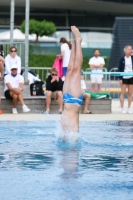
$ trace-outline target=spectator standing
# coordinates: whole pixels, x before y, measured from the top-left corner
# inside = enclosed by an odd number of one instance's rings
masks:
[[[50,71],[50,74],[46,80],[46,113],[49,113],[50,111],[50,107],[52,95],[53,92],[55,92],[55,99],[57,99],[59,105],[59,109],[58,111],[61,115],[62,111],[63,102],[62,95],[62,88],[63,84],[62,80],[58,77],[58,72],[56,68],[52,68]]]
[[[88,65],[89,63],[91,70],[92,68],[92,72],[102,72],[102,68],[104,67],[105,63],[104,59],[101,57],[100,58],[100,53],[99,49],[95,49],[94,52],[94,57],[93,57],[90,59]],[[95,89],[95,85],[97,84],[98,90],[99,93],[101,91],[101,87],[103,75],[101,74],[91,74],[92,92],[93,91],[94,93]]]
[[[61,49],[61,54],[57,56],[61,56],[60,57],[63,61],[62,68],[63,66],[63,77],[64,75],[63,79],[64,77],[63,81],[64,81],[66,74],[67,70],[70,57],[71,50],[71,46],[70,42],[67,41],[66,38],[62,38],[60,39]]]
[[[121,91],[120,100],[122,109],[122,113],[124,114],[127,113],[131,114],[132,112],[131,108],[130,108],[132,100],[133,82],[133,77],[132,75],[130,76],[120,76],[119,79],[120,79],[119,82],[121,86]],[[132,48],[132,46],[128,45],[126,47],[125,45],[124,52],[124,56],[121,57],[119,61],[118,72],[122,72],[133,73],[133,56],[131,56]],[[125,109],[124,106],[124,97],[126,92],[126,88],[128,88],[128,109]]]
[[[17,65],[17,73],[20,74],[21,72],[21,59],[17,54],[17,48],[15,46],[11,46],[13,47],[10,47],[10,54],[8,54],[5,58],[5,74],[10,74],[11,73],[11,69],[12,65],[15,65],[13,64]]]
[[[31,110],[25,105],[22,94],[24,83],[24,79],[22,75],[21,77],[21,75],[17,73],[18,68],[16,64],[12,64],[11,68],[10,69],[11,71],[12,72],[7,75],[6,75],[4,80],[5,84],[4,93],[5,91],[5,97],[8,99],[12,99],[13,101],[13,105],[12,112],[13,114],[17,114],[18,113],[17,109],[18,101],[20,101],[20,104],[21,102],[23,112],[28,112]]]

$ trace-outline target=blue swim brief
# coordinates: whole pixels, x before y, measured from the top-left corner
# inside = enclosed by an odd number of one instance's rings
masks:
[[[63,99],[64,103],[73,103],[71,104],[78,103],[80,105],[82,105],[83,97],[83,93],[79,98],[71,96],[69,93],[65,93],[63,96]]]

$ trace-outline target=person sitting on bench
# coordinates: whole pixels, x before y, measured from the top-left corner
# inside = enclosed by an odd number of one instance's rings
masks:
[[[20,101],[20,104],[21,102],[23,112],[28,112],[31,110],[25,105],[22,94],[24,84],[24,80],[23,76],[17,73],[18,68],[17,65],[13,64],[12,63],[11,70],[11,74],[6,75],[4,79],[5,85],[4,91],[5,93],[5,97],[8,99],[12,99],[13,101],[13,105],[12,112],[13,114],[17,114],[18,113],[17,109],[18,101]]]

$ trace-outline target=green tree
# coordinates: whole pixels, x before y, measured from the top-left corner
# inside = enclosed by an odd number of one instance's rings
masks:
[[[53,22],[45,21],[47,20],[40,21],[36,21],[38,20],[31,19],[29,22],[29,33],[32,34],[36,34],[36,44],[38,44],[38,37],[41,36],[50,36],[56,31],[56,27],[54,23]],[[20,26],[20,30],[24,33],[25,33],[25,22],[24,20]]]

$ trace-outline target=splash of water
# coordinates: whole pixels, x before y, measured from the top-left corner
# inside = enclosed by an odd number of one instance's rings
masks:
[[[59,138],[59,142],[61,141],[69,144],[70,143],[72,145],[74,145],[78,143],[80,139],[80,133],[76,131],[74,126],[71,124],[70,120],[66,115],[62,114],[61,120],[58,128],[59,132],[58,130],[59,135],[57,137]]]
[[[54,121],[56,127],[55,130],[54,135],[55,133],[56,139],[56,143],[62,146],[66,146],[66,145],[68,146],[79,145],[80,141],[80,134],[79,132],[71,131],[74,130],[74,128],[67,116],[66,117],[63,113],[61,117],[63,119],[61,120],[57,120],[54,118],[55,117],[49,114],[46,114],[48,119]]]

